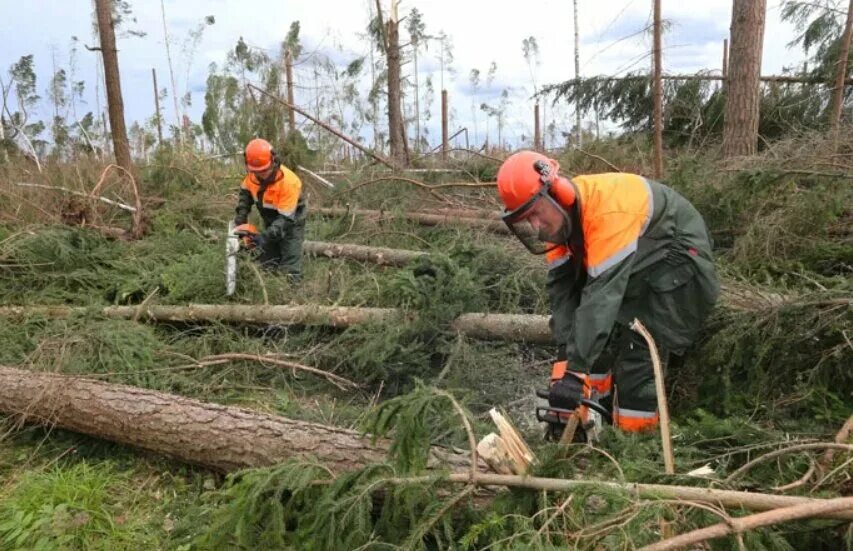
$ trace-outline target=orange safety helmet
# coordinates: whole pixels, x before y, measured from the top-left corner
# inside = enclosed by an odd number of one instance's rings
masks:
[[[534,151],[522,151],[512,155],[504,161],[497,174],[497,182],[498,192],[505,208],[502,218],[515,236],[534,254],[543,254],[565,243],[555,242],[544,242],[543,237],[529,224],[528,219],[534,207],[539,204],[561,215],[565,221],[563,236],[566,240],[571,232],[572,221],[565,210],[575,204],[575,191],[573,185],[566,179],[559,176],[559,162]]]
[[[270,143],[263,139],[257,138],[250,141],[246,146],[244,154],[244,158],[246,169],[250,172],[262,172],[268,169],[274,162],[276,155]]]

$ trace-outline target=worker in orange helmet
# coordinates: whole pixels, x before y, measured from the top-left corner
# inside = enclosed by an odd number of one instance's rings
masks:
[[[561,350],[553,367],[548,399],[550,408],[580,411],[582,415],[590,414],[583,404],[592,395],[611,413],[614,425],[628,432],[654,429],[658,423],[653,369],[647,341],[627,327],[636,317],[651,331],[665,363],[670,354],[681,354],[695,340],[720,291],[705,221],[691,203],[669,187],[634,174],[620,173],[581,175],[570,178],[561,175],[558,162],[536,152],[522,150],[504,161],[497,175],[498,192],[505,207],[503,221],[531,252],[545,255],[548,265],[547,286],[552,314],[551,329]],[[607,346],[610,363],[599,357]]]
[[[247,173],[241,184],[234,222],[236,232],[250,234],[252,243],[260,250],[259,261],[264,267],[282,272],[299,281],[302,275],[302,258],[306,213],[306,206],[302,193],[302,182],[297,175],[282,164],[269,142],[256,137],[247,144],[244,153],[244,160]],[[251,233],[254,227],[247,224],[249,213],[253,204],[257,207],[264,225],[264,231],[258,234]]]

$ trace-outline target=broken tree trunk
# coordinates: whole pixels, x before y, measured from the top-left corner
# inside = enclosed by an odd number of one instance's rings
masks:
[[[124,115],[124,108],[122,96],[115,35],[115,21],[113,15],[113,6],[111,0],[96,0],[95,4],[101,53],[102,57],[110,123],[110,131],[112,138],[116,163],[125,170],[127,174],[133,176],[136,172],[131,156]]]
[[[47,424],[155,452],[186,462],[225,472],[244,468],[271,465],[290,459],[317,458],[334,472],[347,471],[386,460],[388,443],[380,438],[375,443],[354,431],[270,415],[239,408],[207,403],[176,395],[129,386],[44,372],[35,372],[0,366],[0,412],[21,416],[24,421]],[[444,465],[457,463],[466,468],[469,463],[466,455],[449,454],[441,459]]]
[[[391,219],[398,217],[411,220],[425,226],[456,225],[486,230],[507,235],[509,231],[505,224],[499,220],[461,217],[454,214],[446,213],[399,212],[359,209],[350,209],[339,207],[312,208],[308,213],[330,216],[356,215],[368,218],[383,219]]]
[[[470,337],[485,339],[494,339],[545,344],[553,344],[549,323],[549,316],[530,314],[499,314],[477,313],[465,313],[456,318],[451,325],[453,329]]]
[[[317,459],[335,473],[385,461],[389,441],[365,437],[353,431],[279,417],[238,408],[211,404],[175,395],[127,386],[45,372],[35,372],[0,366],[0,412],[21,416],[24,421],[47,424],[133,446],[220,471],[271,465],[291,459]],[[645,499],[680,499],[759,511],[826,501],[818,499],[692,487],[583,480],[554,479],[511,475],[499,475],[482,472],[482,465],[472,474],[468,455],[433,447],[431,464],[438,468],[448,468],[452,473],[445,478],[447,482],[491,486],[501,486],[553,491],[570,491],[583,488],[622,492]],[[853,519],[853,510],[821,513],[821,518]],[[434,480],[434,473],[427,478],[403,478],[388,481],[402,484],[424,480]]]
[[[0,317],[9,318],[43,317],[57,319],[94,312],[112,319],[143,320],[186,323],[197,322],[220,322],[292,325],[324,325],[341,328],[364,324],[375,321],[398,319],[411,314],[392,308],[335,307],[313,305],[247,305],[233,304],[213,305],[195,304],[184,306],[152,305],[130,306],[112,306],[99,309],[63,306],[12,306],[0,307]],[[547,316],[520,314],[502,314],[468,313],[460,315],[451,325],[457,331],[475,338],[520,341],[543,344],[553,343]]]
[[[429,254],[424,252],[380,247],[375,247],[352,244],[341,244],[313,241],[305,241],[302,248],[306,253],[333,258],[345,258],[382,265],[403,266],[420,257]]]
[[[296,325],[324,325],[343,328],[391,318],[399,314],[398,310],[383,308],[337,307],[310,305],[287,306],[283,305],[242,305],[234,304],[212,305],[197,304],[184,306],[147,305],[141,307],[135,306],[114,306],[92,309],[84,307],[54,306],[12,306],[0,307],[0,317],[9,317],[13,318],[34,316],[59,319],[93,312],[114,319],[147,319],[164,322],[221,322]]]

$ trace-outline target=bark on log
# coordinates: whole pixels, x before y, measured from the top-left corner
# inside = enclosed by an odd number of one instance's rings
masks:
[[[490,231],[495,233],[506,234],[510,233],[507,227],[501,220],[494,220],[462,217],[451,214],[440,214],[417,212],[399,212],[359,209],[350,209],[339,207],[321,207],[311,209],[308,213],[330,216],[339,216],[354,215],[377,219],[391,219],[398,217],[410,220],[426,226],[451,225],[463,226]]]
[[[364,262],[370,262],[380,265],[403,266],[420,257],[429,254],[424,252],[380,247],[373,247],[354,244],[342,244],[314,241],[305,241],[303,245],[304,251],[310,254],[332,258],[347,258]]]
[[[291,458],[318,456],[334,471],[352,469],[385,458],[382,448],[373,446],[353,432],[312,423],[296,421],[232,407],[209,404],[183,397],[122,385],[4,367],[0,367],[0,409],[6,413],[22,415],[26,420],[57,425],[63,428],[156,452],[184,461],[223,471],[273,464]]]
[[[549,325],[549,316],[529,314],[503,314],[467,313],[459,316],[451,324],[453,329],[468,336],[476,338],[527,342],[541,344],[551,344],[553,341]]]
[[[350,470],[387,459],[388,442],[380,439],[374,443],[354,431],[270,415],[239,408],[207,403],[176,395],[127,386],[45,372],[35,372],[0,366],[0,411],[14,415],[21,415],[26,421],[47,424],[155,452],[186,462],[225,472],[244,468],[271,465],[293,458],[318,458],[335,473]],[[436,459],[447,465],[469,468],[467,455],[437,452]]]

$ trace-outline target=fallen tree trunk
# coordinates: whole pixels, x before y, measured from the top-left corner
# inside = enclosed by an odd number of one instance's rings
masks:
[[[371,262],[381,265],[404,266],[409,262],[421,256],[426,256],[431,254],[427,252],[349,244],[341,244],[305,241],[304,245],[307,253],[334,258],[348,258],[365,262]],[[762,292],[756,288],[743,285],[733,281],[725,281],[721,288],[721,301],[735,310],[752,311],[776,307],[791,301],[792,297],[770,292]],[[536,327],[532,330],[535,335],[533,342],[540,338],[542,320],[533,319],[537,316],[522,316],[512,323],[531,323]],[[506,333],[527,332],[528,328],[505,328]],[[490,326],[485,332],[486,338],[497,338],[488,336],[497,331]],[[435,213],[434,216],[450,216],[453,211],[449,209],[442,214]],[[462,331],[475,337],[477,329]],[[468,324],[475,323],[471,320]]]
[[[229,304],[215,305],[195,304],[184,306],[150,305],[132,306],[113,306],[96,309],[81,307],[57,306],[12,306],[0,307],[0,317],[23,318],[34,316],[58,319],[95,312],[108,318],[136,320],[144,317],[153,321],[168,322],[222,322],[295,325],[324,325],[342,328],[369,323],[373,321],[389,319],[399,314],[399,310],[386,308],[348,307],[334,307],[311,305],[288,306],[280,305],[249,305]]]
[[[51,425],[147,450],[222,472],[272,465],[291,459],[318,459],[335,473],[348,471],[386,460],[389,443],[386,439],[372,439],[352,430],[285,418],[240,408],[208,403],[181,396],[129,386],[47,372],[36,372],[0,366],[0,412],[20,416],[22,421]],[[431,462],[444,468],[471,470],[469,455],[434,448]]]
[[[456,318],[451,324],[452,328],[457,331],[471,337],[489,340],[493,339],[544,344],[551,344],[553,340],[549,324],[549,316],[529,314],[505,314],[465,313]]]
[[[354,431],[280,417],[238,408],[207,403],[185,397],[128,386],[46,372],[36,372],[0,366],[0,411],[20,417],[24,421],[51,425],[147,450],[223,472],[244,468],[273,465],[291,459],[318,459],[335,474],[386,461],[390,441],[365,437]],[[473,483],[477,486],[500,486],[552,491],[570,491],[582,488],[617,491],[647,499],[681,499],[760,511],[824,501],[817,499],[691,487],[544,478],[484,473],[480,464],[471,480],[470,455],[433,448],[431,466],[452,470],[445,480],[452,483]],[[826,518],[853,519],[853,511],[835,511],[820,515]],[[427,478],[397,478],[396,483],[405,484],[434,479],[434,474]]]
[[[403,212],[357,209],[349,209],[341,207],[319,207],[311,209],[309,213],[327,216],[343,216],[354,215],[368,218],[383,219],[404,218],[426,226],[453,225],[462,226],[489,231],[502,234],[509,234],[509,229],[502,221],[495,219],[463,217],[448,213]]]
[[[272,465],[291,458],[318,457],[334,472],[350,470],[385,459],[387,445],[381,441],[374,445],[353,431],[279,417],[238,408],[206,403],[184,397],[127,386],[42,372],[35,372],[0,366],[0,410],[9,414],[19,415],[26,421],[48,424],[151,451],[223,472],[249,467]]]
[[[392,308],[335,307],[311,305],[297,305],[293,306],[224,304],[220,305],[197,304],[184,306],[153,305],[131,306],[112,306],[93,311],[84,307],[50,306],[12,306],[0,307],[0,317],[15,318],[37,317],[62,318],[94,312],[112,319],[146,319],[159,322],[223,322],[261,324],[302,325],[324,325],[342,328],[378,321],[398,319],[411,314]],[[476,338],[529,342],[543,344],[553,343],[547,316],[519,314],[499,314],[469,313],[460,315],[451,325],[457,331]]]
[[[413,260],[428,254],[424,252],[380,247],[375,247],[352,244],[339,244],[327,242],[307,241],[303,243],[303,251],[310,254],[332,258],[345,258],[382,265],[399,266],[404,266]]]

